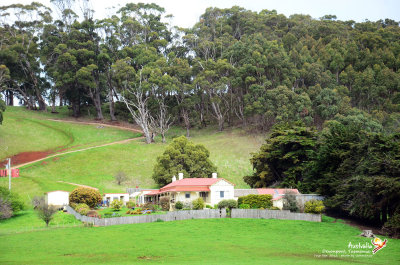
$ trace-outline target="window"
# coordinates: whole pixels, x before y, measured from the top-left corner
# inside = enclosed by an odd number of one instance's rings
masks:
[[[220,198],[224,198],[224,191],[220,191]]]
[[[185,194],[185,198],[189,199],[190,197],[190,192],[186,192]]]

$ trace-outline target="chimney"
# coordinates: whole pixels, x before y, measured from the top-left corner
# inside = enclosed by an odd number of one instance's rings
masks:
[[[176,181],[176,177],[175,174],[172,178],[172,182],[175,182]]]
[[[212,173],[212,178],[216,178],[215,179],[217,178],[217,173]]]
[[[183,173],[178,173],[178,177],[180,181],[181,180],[183,179]]]

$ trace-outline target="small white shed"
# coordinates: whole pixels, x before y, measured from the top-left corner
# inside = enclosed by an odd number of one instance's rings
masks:
[[[48,205],[61,206],[69,205],[69,193],[68,191],[56,190],[57,191],[52,191],[45,193],[46,195],[46,202]]]

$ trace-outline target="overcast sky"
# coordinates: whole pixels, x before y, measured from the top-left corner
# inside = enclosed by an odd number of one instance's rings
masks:
[[[353,20],[360,22],[366,19],[373,21],[388,18],[400,21],[400,0],[301,0],[212,0],[149,0],[136,1],[122,0],[91,0],[95,13],[95,18],[102,18],[107,16],[111,12],[106,9],[113,6],[118,7],[118,5],[122,6],[129,2],[142,2],[155,3],[165,8],[167,14],[172,14],[174,17],[171,24],[182,27],[190,27],[196,23],[207,7],[214,7],[227,8],[236,5],[255,11],[260,11],[264,9],[270,10],[275,9],[279,13],[289,16],[293,14],[306,14],[310,15],[314,18],[318,18],[328,14],[336,15],[341,20]],[[0,5],[6,5],[16,3],[29,4],[33,0],[0,0]],[[50,0],[34,0],[44,4],[51,7]]]

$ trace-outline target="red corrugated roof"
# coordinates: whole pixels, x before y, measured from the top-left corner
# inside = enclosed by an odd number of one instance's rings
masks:
[[[145,196],[150,195],[156,195],[160,193],[160,191],[158,190],[154,190],[146,194],[145,195]]]

